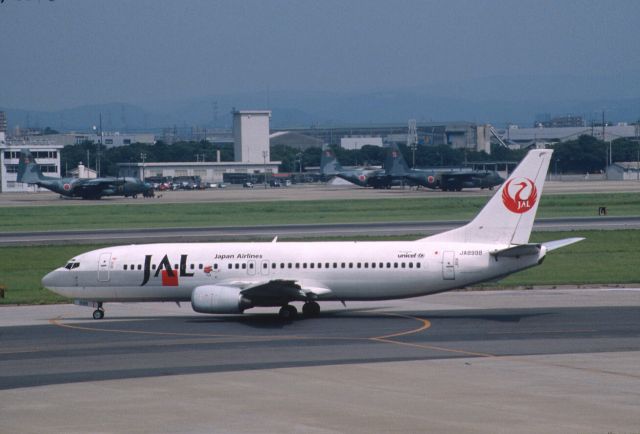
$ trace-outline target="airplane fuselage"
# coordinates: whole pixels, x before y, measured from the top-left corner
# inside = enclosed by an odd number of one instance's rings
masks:
[[[259,282],[292,278],[332,290],[319,296],[317,300],[374,300],[411,297],[445,291],[492,279],[538,264],[547,252],[543,249],[535,256],[495,258],[491,253],[499,247],[494,244],[407,242],[335,242],[305,243],[279,242],[275,243],[216,243],[162,244],[119,246],[92,251],[76,257],[72,262],[79,265],[54,270],[55,282],[42,279],[45,286],[64,296],[80,300],[101,301],[189,301],[195,287],[207,285],[225,285],[243,288]]]

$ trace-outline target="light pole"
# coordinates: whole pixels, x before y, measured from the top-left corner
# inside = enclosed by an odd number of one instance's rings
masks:
[[[142,161],[142,165],[141,180],[144,181],[145,177],[145,162],[147,155],[146,153],[140,153],[140,157]]]
[[[267,189],[267,174],[266,161],[268,152],[265,150],[266,151],[262,151],[263,159],[263,165],[264,183],[264,188]]]

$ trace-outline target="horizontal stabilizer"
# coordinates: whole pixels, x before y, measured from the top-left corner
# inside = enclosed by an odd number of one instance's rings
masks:
[[[521,244],[523,245],[518,245],[504,249],[495,251],[490,253],[492,256],[499,257],[516,257],[532,255],[538,255],[541,248],[541,244]]]
[[[575,238],[570,238],[552,241],[551,241],[543,243],[541,244],[546,247],[547,251],[551,251],[562,247],[570,245],[583,240],[586,238],[582,237],[573,237]]]

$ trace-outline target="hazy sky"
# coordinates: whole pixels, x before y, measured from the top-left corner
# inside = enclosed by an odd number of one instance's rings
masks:
[[[166,0],[7,0],[0,7],[0,106],[52,110],[90,103],[127,102],[138,104],[219,94],[264,90],[361,91],[414,88],[445,81],[460,81],[482,77],[519,75],[638,76],[640,71],[640,1],[432,1],[236,0],[222,1]]]

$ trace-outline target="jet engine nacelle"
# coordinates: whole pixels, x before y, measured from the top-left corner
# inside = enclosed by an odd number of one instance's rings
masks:
[[[234,314],[241,313],[246,309],[252,307],[250,301],[243,297],[239,288],[224,286],[210,285],[196,287],[193,291],[191,297],[191,302],[193,310],[200,313],[221,314]]]

